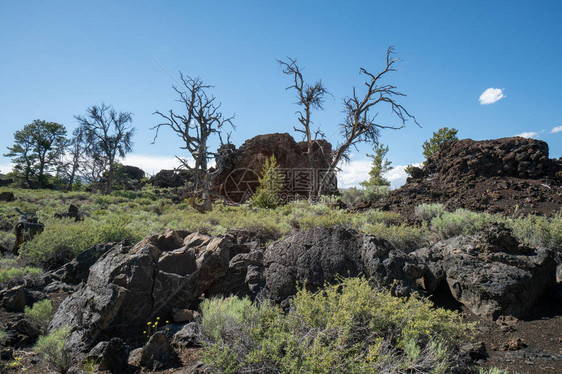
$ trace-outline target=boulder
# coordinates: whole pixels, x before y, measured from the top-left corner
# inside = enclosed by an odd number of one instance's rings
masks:
[[[23,312],[26,306],[32,306],[32,304],[47,297],[43,292],[32,289],[35,285],[31,282],[27,285],[24,279],[23,283],[2,291],[0,291],[0,305],[6,310],[10,312]]]
[[[15,201],[15,196],[13,192],[1,192],[0,195],[0,201],[3,202],[11,202]]]
[[[162,170],[149,179],[149,183],[156,187],[160,188],[181,187],[185,186],[194,181],[194,175],[190,171],[184,170]]]
[[[545,248],[532,248],[519,243],[503,225],[492,225],[481,234],[469,236],[463,235],[439,242],[428,248],[419,249],[412,254],[426,263],[429,270],[420,283],[424,289],[430,293],[434,292],[442,282],[446,283],[453,297],[477,315],[489,319],[496,319],[501,315],[522,318],[543,294],[556,283],[556,264],[552,251]]]
[[[201,346],[201,337],[200,324],[193,322],[187,324],[180,330],[173,335],[172,340],[172,345],[179,347],[197,347]]]
[[[140,353],[140,366],[155,370],[160,370],[177,367],[181,364],[179,357],[170,344],[166,335],[164,332],[158,332],[151,336],[147,344],[142,349]]]
[[[115,243],[106,243],[102,244],[98,244],[80,253],[71,261],[51,273],[53,277],[65,283],[72,284],[78,284],[87,280],[90,268],[101,256],[115,246]]]
[[[84,217],[83,213],[82,213],[76,205],[72,204],[71,203],[66,213],[57,213],[53,216],[56,218],[71,218],[75,220],[77,222],[79,221],[83,221]]]
[[[28,346],[34,343],[37,338],[41,335],[41,327],[36,323],[24,315],[20,314],[14,319],[6,323],[5,330],[8,336],[8,340],[7,341],[8,345],[18,348]]]
[[[148,322],[159,316],[169,320],[174,309],[196,309],[202,296],[210,297],[220,290],[226,293],[234,293],[238,289],[248,289],[243,285],[245,274],[242,278],[242,284],[233,284],[227,274],[233,272],[230,266],[231,261],[240,253],[247,253],[251,248],[238,243],[236,238],[230,235],[202,241],[194,239],[201,234],[191,236],[193,242],[181,236],[176,232],[168,231],[161,235],[152,235],[133,246],[120,243],[102,255],[91,268],[86,282],[80,286],[78,290],[64,300],[56,312],[49,326],[50,330],[67,325],[73,327],[69,339],[69,345],[81,350],[89,349],[98,342],[116,337],[120,337],[129,342],[139,341],[139,334]]]
[[[119,338],[112,338],[110,341],[100,342],[92,349],[88,355],[88,358],[94,359],[98,364],[98,370],[103,371],[109,371],[112,373],[121,373],[127,370],[128,364],[129,349],[125,343]]]
[[[175,323],[181,323],[192,322],[199,318],[200,314],[199,312],[193,310],[185,309],[173,308],[172,311],[173,316],[172,319]]]
[[[416,289],[415,279],[424,275],[425,266],[409,255],[395,248],[387,241],[352,230],[339,227],[331,228],[315,228],[293,234],[286,239],[272,244],[265,250],[263,278],[266,284],[258,297],[287,305],[288,299],[296,293],[299,283],[311,290],[317,289],[341,276],[348,277],[363,275],[382,285],[390,285],[394,283],[396,294],[407,294]]]

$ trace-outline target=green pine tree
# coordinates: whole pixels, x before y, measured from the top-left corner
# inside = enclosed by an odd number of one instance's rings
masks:
[[[260,184],[253,195],[250,200],[251,205],[263,208],[274,208],[283,204],[280,194],[283,184],[283,177],[279,172],[275,156],[273,155],[268,159],[267,159],[262,169],[259,181]]]
[[[383,144],[377,144],[374,149],[375,153],[374,155],[370,154],[366,155],[372,159],[372,166],[369,172],[370,179],[366,181],[361,182],[359,184],[367,189],[374,188],[381,186],[385,186],[388,187],[392,183],[383,177],[383,174],[387,172],[392,169],[391,162],[385,158],[385,157],[389,150],[388,146],[384,146]]]
[[[423,154],[427,160],[431,156],[439,151],[442,144],[447,141],[453,141],[458,140],[457,134],[459,130],[452,128],[444,127],[435,132],[434,131],[432,138],[431,138],[423,144]]]

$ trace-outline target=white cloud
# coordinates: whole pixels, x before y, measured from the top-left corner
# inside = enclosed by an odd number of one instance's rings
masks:
[[[391,182],[391,188],[397,188],[405,184],[406,180],[408,176],[404,169],[408,166],[406,165],[399,165],[393,167],[395,168],[382,175]],[[414,163],[413,166],[417,167],[421,167],[423,163]]]
[[[6,174],[12,171],[12,165],[11,163],[8,163],[4,164],[0,164],[0,173],[2,174]]]
[[[487,105],[492,104],[506,97],[503,93],[503,89],[493,88],[488,88],[480,95],[479,100],[481,105]]]
[[[558,126],[556,127],[555,127],[549,132],[553,133],[562,132],[562,126]]]
[[[367,159],[362,160],[354,160],[341,166],[342,170],[338,174],[338,187],[343,188],[358,187],[360,182],[368,179],[369,175],[368,174],[371,168],[371,161]]]
[[[539,134],[538,132],[528,131],[530,132],[523,132],[515,135],[513,136],[517,136],[525,138],[537,138]]]
[[[341,170],[338,175],[338,187],[341,188],[360,187],[359,183],[368,179],[371,168],[371,160],[364,159],[366,160],[355,160],[343,165]],[[404,170],[407,165],[395,165],[391,170],[384,174],[384,177],[391,182],[391,188],[397,188],[401,186],[405,183],[408,176]],[[419,167],[423,164],[420,163],[415,163],[412,165]]]
[[[143,154],[132,154],[127,156],[120,162],[126,165],[136,166],[140,168],[148,174],[153,175],[163,169],[173,169],[180,166],[180,162],[176,158],[172,156],[151,155]]]

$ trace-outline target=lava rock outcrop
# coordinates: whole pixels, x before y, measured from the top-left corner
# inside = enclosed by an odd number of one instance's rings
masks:
[[[407,216],[412,216],[415,207],[423,203],[442,203],[450,210],[465,208],[473,211],[519,215],[531,214],[550,215],[562,209],[562,159],[549,159],[548,144],[540,140],[517,137],[491,140],[477,141],[466,139],[444,143],[439,152],[428,159],[422,168],[414,168],[405,185],[391,192],[387,200],[377,204],[375,207],[399,212]]]
[[[260,135],[248,140],[239,148],[233,150],[225,160],[222,172],[214,180],[215,188],[228,199],[237,203],[247,200],[253,193],[259,185],[258,179],[265,161],[274,154],[278,165],[285,179],[285,183],[282,193],[288,196],[308,196],[308,191],[317,187],[324,176],[325,170],[329,167],[327,162],[332,152],[332,147],[330,143],[324,140],[317,140],[312,149],[312,163],[307,153],[308,147],[307,142],[297,142],[287,133],[276,133]],[[337,181],[332,173],[326,180],[324,194],[337,194]]]

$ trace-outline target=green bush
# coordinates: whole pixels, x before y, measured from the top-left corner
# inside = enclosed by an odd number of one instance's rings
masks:
[[[486,213],[477,213],[462,209],[458,209],[454,212],[445,212],[440,216],[434,217],[431,221],[431,229],[444,239],[464,234],[469,235],[474,234],[481,230],[486,225],[493,222],[497,222],[498,218]]]
[[[8,339],[8,335],[4,330],[0,329],[0,345],[3,345],[6,341]]]
[[[348,206],[354,206],[363,201],[367,200],[366,193],[364,189],[359,189],[355,187],[349,187],[351,188],[341,189],[339,191],[341,195],[341,200]]]
[[[204,359],[216,373],[255,372],[314,373],[368,373],[395,372],[444,373],[454,359],[453,352],[458,345],[463,342],[472,326],[464,323],[457,313],[435,308],[429,301],[418,297],[398,298],[391,295],[389,291],[373,289],[365,279],[351,278],[314,293],[302,288],[294,298],[289,312],[285,313],[279,308],[266,303],[256,305],[245,299],[214,299],[202,304],[202,330],[204,342]]]
[[[508,220],[507,224],[513,230],[513,234],[525,243],[535,246],[544,246],[555,250],[562,251],[562,214],[558,213],[552,217],[534,216],[529,216],[522,218]]]
[[[243,323],[253,306],[251,301],[246,298],[241,299],[236,297],[230,297],[228,298],[219,298],[207,299],[202,302],[200,306],[201,311],[204,317],[201,322],[201,330],[210,338],[214,340],[225,340],[228,336],[228,330],[238,327]]]
[[[70,219],[50,219],[45,222],[45,231],[24,245],[20,255],[29,263],[39,265],[45,268],[53,268],[61,265],[71,260],[74,256],[96,244],[107,242],[116,242],[127,239],[140,240],[147,232],[137,236],[128,225],[131,221],[129,216],[113,214],[98,221],[91,219],[87,219],[81,222],[76,222]]]
[[[250,199],[250,204],[257,207],[264,208],[274,208],[283,204],[280,194],[283,186],[283,177],[277,169],[278,167],[274,154],[268,159],[266,160],[261,172],[261,176],[259,178],[259,185],[255,192]]]
[[[46,362],[59,372],[63,374],[69,371],[72,364],[72,360],[69,349],[65,348],[66,339],[71,331],[70,327],[64,327],[57,329],[47,335],[39,337],[34,349]]]
[[[24,309],[24,313],[37,323],[43,328],[47,327],[52,317],[53,313],[51,300],[45,299],[38,302],[34,303],[31,308],[27,306]]]
[[[436,217],[440,217],[446,212],[444,206],[441,204],[435,203],[437,204],[422,204],[416,207],[414,212],[414,216],[418,219],[425,221],[430,221]]]
[[[364,189],[359,189],[355,187],[340,190],[341,195],[341,199],[346,205],[351,206],[356,206],[358,203],[366,201],[374,201],[372,202],[383,200],[387,197],[390,192],[390,188],[387,186],[368,186]]]
[[[26,275],[37,275],[42,273],[42,270],[38,268],[27,266],[22,266],[18,265],[15,259],[2,258],[0,261],[0,284],[4,283],[12,279],[22,277]]]
[[[428,231],[426,225],[420,227],[416,226],[410,226],[406,224],[396,225],[387,225],[380,223],[371,224],[370,223],[362,225],[362,232],[388,240],[395,248],[404,250],[404,251],[409,252],[429,244],[427,237],[428,235]]]

